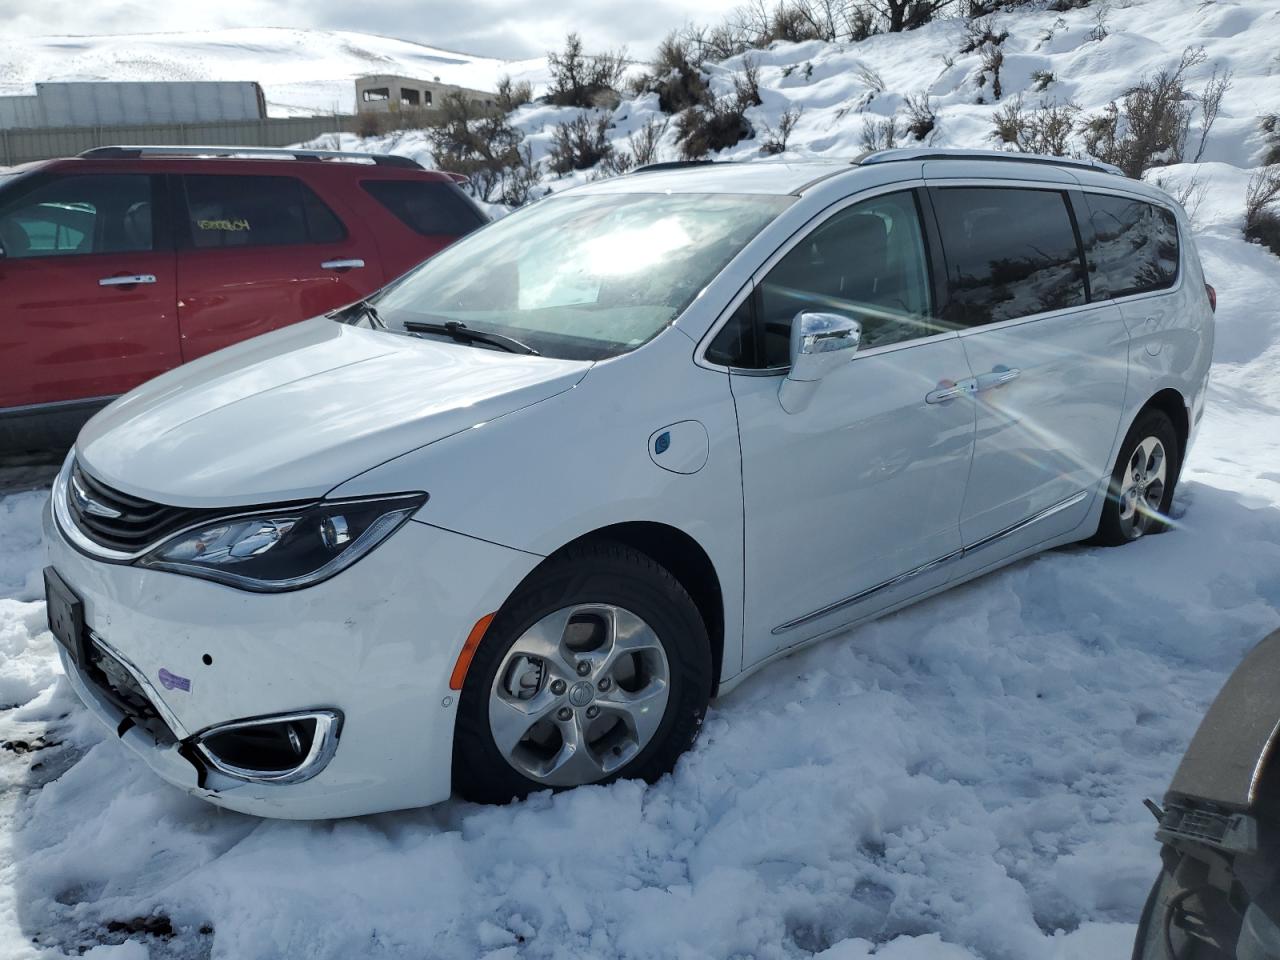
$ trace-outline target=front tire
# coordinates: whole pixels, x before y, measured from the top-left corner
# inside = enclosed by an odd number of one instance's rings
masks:
[[[494,618],[466,674],[455,731],[453,782],[460,795],[475,802],[500,803],[538,791],[635,778],[652,782],[668,772],[697,737],[708,703],[712,680],[709,636],[702,618],[690,595],[669,572],[646,555],[621,544],[602,540],[574,546],[529,575]]]
[[[1107,496],[1094,542],[1102,545],[1115,546],[1131,542],[1147,534],[1161,532],[1168,527],[1167,521],[1181,464],[1181,452],[1177,433],[1170,418],[1160,410],[1152,409],[1144,412],[1137,418],[1124,439],[1109,482]]]

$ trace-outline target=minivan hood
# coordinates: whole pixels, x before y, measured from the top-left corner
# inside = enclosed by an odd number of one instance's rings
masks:
[[[197,507],[236,506],[320,497],[338,484],[393,457],[568,390],[584,376],[592,363],[504,353],[484,348],[359,328],[319,317],[226,349],[164,374],[120,398],[88,422],[77,439],[76,458],[92,475],[125,493],[170,505]]]

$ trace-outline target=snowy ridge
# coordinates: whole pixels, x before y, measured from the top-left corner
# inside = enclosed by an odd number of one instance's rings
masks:
[[[60,36],[6,39],[0,36],[0,95],[32,92],[35,82],[107,80],[220,80],[257,81],[262,85],[272,117],[354,111],[354,78],[368,74],[394,74],[492,90],[502,74],[537,81],[543,74],[544,60],[506,61],[437,49],[415,42],[352,32],[295,30],[283,28],[242,28],[224,30],[106,36]]]
[[[1204,61],[1187,73],[1187,88],[1198,92],[1215,69],[1233,71],[1232,82],[1201,159],[1250,168],[1265,148],[1257,118],[1280,109],[1280,6],[1264,0],[1133,0],[1109,5],[1101,40],[1094,40],[1100,6],[1065,12],[1017,12],[992,17],[997,32],[1007,31],[1000,74],[1001,98],[993,97],[993,79],[983,75],[982,50],[961,53],[967,20],[942,20],[905,34],[876,36],[856,44],[780,43],[710,66],[713,89],[726,95],[747,58],[758,65],[762,105],[746,112],[757,135],[716,155],[716,159],[759,159],[761,143],[789,108],[802,111],[783,157],[854,157],[865,152],[864,125],[898,116],[900,146],[922,145],[901,131],[908,97],[926,96],[938,119],[923,145],[991,149],[999,146],[992,137],[995,112],[1020,94],[1026,107],[1055,102],[1079,104],[1085,117],[1096,114],[1146,74],[1174,67],[1186,47],[1204,47]],[[556,124],[578,115],[577,109],[531,104],[514,113],[513,123],[527,135],[535,160],[546,158]],[[610,139],[616,148],[626,148],[628,136],[651,120],[664,121],[654,94],[624,101],[614,112]],[[384,149],[432,163],[429,145],[422,131],[404,131],[366,141],[346,134],[339,141],[344,149]],[[556,191],[599,175],[594,171],[580,171],[561,178],[546,178],[547,187]],[[663,136],[659,160],[679,158],[674,122]],[[1198,115],[1192,119],[1189,140],[1194,153],[1200,131]]]
[[[0,495],[0,707],[0,741],[48,748],[0,751],[0,957],[51,960],[90,946],[93,960],[199,958],[611,958],[890,960],[1098,960],[1128,957],[1137,916],[1159,862],[1143,797],[1159,797],[1207,704],[1247,649],[1280,623],[1280,258],[1240,239],[1243,190],[1260,147],[1254,118],[1280,107],[1280,12],[1270,0],[1150,0],[1112,8],[1107,38],[1091,42],[1092,11],[1067,14],[1048,42],[1039,39],[1060,18],[1040,13],[1006,17],[1005,98],[1027,88],[1031,70],[1047,70],[1090,113],[1152,68],[1172,65],[1188,43],[1204,43],[1208,60],[1236,72],[1203,161],[1160,172],[1173,189],[1197,180],[1196,241],[1220,301],[1210,402],[1174,504],[1176,530],[1115,551],[1076,546],[1030,559],[773,665],[713,707],[698,745],[661,784],[593,787],[496,809],[451,803],[433,809],[317,824],[263,822],[215,810],[164,785],[99,730],[60,677],[40,597],[40,492]],[[797,44],[760,52],[763,104],[751,119],[773,125],[788,104],[805,106],[791,152],[851,156],[861,151],[862,114],[889,116],[908,94],[929,88],[936,100],[939,145],[987,146],[993,104],[976,105],[975,58],[957,55],[959,24],[945,23],[852,46]],[[542,151],[552,124],[572,112],[533,104],[517,116]],[[623,103],[614,116],[619,140],[656,112],[652,96]],[[173,937],[106,929],[108,922],[165,916]],[[377,144],[429,159],[421,134],[409,132]],[[868,102],[856,66],[869,65],[886,83]],[[727,152],[738,159],[758,156],[758,139]]]

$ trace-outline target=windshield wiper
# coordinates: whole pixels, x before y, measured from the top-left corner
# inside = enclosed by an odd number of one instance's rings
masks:
[[[383,321],[374,305],[367,299],[357,301],[349,306],[328,315],[333,318],[349,324],[363,316],[369,319],[372,327],[387,329],[387,324]]]
[[[442,323],[415,321],[404,321],[403,326],[406,331],[417,333],[428,333],[446,336],[460,343],[481,343],[497,347],[508,352],[525,355],[539,355],[537,350],[518,340],[501,334],[471,329],[459,321],[449,321]]]

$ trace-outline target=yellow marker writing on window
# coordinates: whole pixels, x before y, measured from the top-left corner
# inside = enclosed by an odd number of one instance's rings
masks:
[[[200,230],[238,232],[252,230],[249,221],[243,218],[235,218],[234,219],[200,220],[196,222]]]

